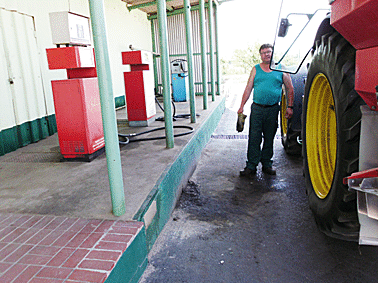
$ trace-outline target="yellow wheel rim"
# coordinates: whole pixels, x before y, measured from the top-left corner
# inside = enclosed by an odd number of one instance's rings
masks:
[[[287,130],[288,126],[287,123],[287,119],[285,117],[286,110],[287,106],[286,101],[286,93],[284,89],[282,93],[281,104],[281,116],[280,114],[281,122],[282,132],[285,137],[287,134]]]
[[[307,157],[309,172],[313,188],[317,196],[321,199],[326,198],[331,188],[333,179],[336,161],[337,141],[337,125],[334,100],[329,81],[324,74],[317,74],[312,83],[310,90],[308,101],[306,117],[306,143]]]

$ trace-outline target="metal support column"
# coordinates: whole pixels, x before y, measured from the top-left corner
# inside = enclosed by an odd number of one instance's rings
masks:
[[[208,14],[209,14],[208,18],[209,26],[209,33],[210,53],[210,67],[211,83],[211,87],[212,101],[215,101],[215,91],[216,93],[215,87],[215,83],[214,64],[214,43],[213,45],[214,39],[213,34],[214,30],[213,21],[214,16],[213,7],[213,2],[212,0],[208,0],[209,8]]]
[[[193,52],[192,35],[192,26],[191,15],[190,8],[191,10],[190,1],[188,0],[184,0],[185,16],[186,37],[187,55],[188,68],[189,88],[190,111],[191,117],[191,122],[194,123],[196,122],[196,116],[195,97],[194,74]]]
[[[153,56],[154,74],[155,90],[155,94],[159,92],[158,87],[158,79],[157,68],[157,64],[156,55],[155,54],[157,50],[156,49],[155,31],[154,24],[154,20],[152,19],[150,20],[151,24],[151,32],[152,40]]]
[[[206,50],[207,44],[206,40],[205,19],[205,0],[201,0],[199,1],[200,9],[200,22],[201,44],[201,49],[202,71],[202,78],[203,100],[203,109],[207,109],[208,107],[208,97],[207,76],[207,57]]]
[[[167,27],[166,0],[157,0],[157,11],[159,24],[160,46],[162,79],[163,92],[164,112],[166,143],[166,148],[174,148],[173,122],[171,103],[171,95],[170,88],[171,88],[169,68],[169,61],[168,42]]]
[[[219,36],[218,32],[219,32],[218,13],[218,5],[216,5],[215,8],[215,35],[216,53],[216,61],[217,79],[217,94],[220,95],[220,89],[221,83],[220,78],[221,80],[220,71],[220,62],[219,43]]]
[[[124,214],[126,210],[125,205],[125,197],[123,183],[122,169],[121,165],[119,144],[113,92],[107,42],[103,0],[89,0],[90,11],[93,34],[99,88],[104,134],[106,155],[113,212],[114,216],[120,216]]]

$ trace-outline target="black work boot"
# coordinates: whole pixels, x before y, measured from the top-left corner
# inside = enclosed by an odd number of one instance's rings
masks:
[[[262,170],[263,172],[269,175],[276,175],[276,170],[275,170],[271,167],[263,167]]]
[[[251,177],[255,175],[256,173],[256,169],[251,169],[247,167],[246,167],[241,171],[240,172],[240,176],[245,177]]]

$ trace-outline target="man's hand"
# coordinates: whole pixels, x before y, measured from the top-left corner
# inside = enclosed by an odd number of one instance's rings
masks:
[[[287,108],[286,111],[285,117],[286,119],[290,119],[292,117],[293,113],[293,109],[291,108]]]
[[[242,107],[241,105],[237,112],[238,114],[243,113],[244,109],[243,105]]]

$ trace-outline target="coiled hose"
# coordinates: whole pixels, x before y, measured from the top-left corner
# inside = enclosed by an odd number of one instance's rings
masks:
[[[163,136],[153,137],[149,138],[131,139],[130,138],[136,137],[145,134],[165,129],[165,127],[160,127],[158,128],[157,128],[141,132],[142,133],[122,134],[118,134],[118,138],[119,137],[125,140],[121,141],[119,141],[119,144],[124,145],[125,145],[131,142],[136,142],[154,140],[164,139],[167,137]],[[193,127],[189,126],[173,126],[173,128],[178,128],[189,129],[189,131],[183,133],[175,134],[174,137],[177,137],[187,135],[193,133],[194,129]]]
[[[124,140],[119,140],[119,144],[124,145],[133,142],[147,141],[154,140],[165,139],[166,137],[165,136],[161,136],[148,138],[130,139],[131,138],[139,136],[145,134],[157,131],[163,130],[166,128],[164,127],[159,127],[157,128],[145,131],[139,133],[125,134],[118,134],[119,139],[120,138]],[[193,127],[189,126],[173,126],[173,128],[175,128],[188,129],[189,131],[182,133],[173,135],[176,137],[187,135],[193,133],[194,129]],[[173,110],[173,121],[177,120],[174,118],[186,118],[190,116],[190,114],[175,115],[176,109],[175,105],[172,100]],[[155,96],[155,100],[157,103],[160,109],[164,112],[163,108]],[[164,121],[164,119],[160,117],[159,121]]]

